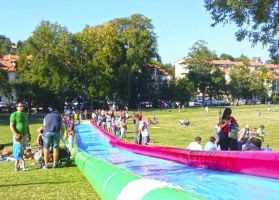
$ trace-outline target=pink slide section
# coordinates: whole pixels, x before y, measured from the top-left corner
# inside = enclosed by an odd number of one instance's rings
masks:
[[[177,162],[191,166],[196,167],[229,172],[246,174],[264,177],[279,179],[279,152],[271,152],[249,151],[241,152],[243,151],[192,151],[184,149],[168,147],[154,146],[145,146],[128,143],[121,141],[117,139],[112,135],[103,129],[93,124],[93,126],[109,139],[110,143],[114,146],[118,148],[142,155],[154,157]]]

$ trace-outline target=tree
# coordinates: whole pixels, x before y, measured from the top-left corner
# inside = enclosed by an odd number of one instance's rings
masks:
[[[242,54],[238,57],[234,59],[237,61],[243,62],[246,66],[247,65],[248,67],[250,60],[247,56],[246,56]]]
[[[194,96],[192,95],[196,94],[196,89],[193,82],[191,81],[186,77],[181,79],[180,79],[175,82],[175,85],[173,94],[172,99],[179,101],[185,102],[183,101],[189,101],[191,96]]]
[[[104,24],[93,27],[87,27],[81,32],[75,35],[76,47],[75,56],[76,60],[74,65],[81,70],[78,76],[81,84],[79,88],[82,92],[81,96],[86,96],[90,101],[103,99],[107,99],[113,96],[113,90],[115,83],[113,80],[114,70],[120,62],[122,54],[122,50],[117,40],[117,34],[112,23],[109,22]]]
[[[249,68],[245,66],[236,66],[231,70],[229,74],[230,78],[229,87],[230,94],[231,94],[233,99],[237,99],[238,102],[240,98],[248,99],[247,98],[252,98],[252,95],[250,91],[251,77]]]
[[[157,44],[156,35],[153,30],[154,28],[151,22],[151,20],[140,14],[135,14],[128,18],[121,18],[115,19],[111,21],[114,25],[115,29],[117,33],[117,39],[122,49],[122,56],[118,64],[114,66],[114,90],[118,95],[121,99],[130,104],[134,102],[138,95],[140,95],[142,99],[149,99],[148,93],[147,91],[153,90],[151,73],[151,69],[148,65],[154,61],[160,60],[157,49]]]
[[[0,94],[1,92],[4,96],[9,97],[11,96],[11,85],[10,85],[7,72],[2,69],[0,69]]]
[[[210,93],[210,89],[213,85],[212,84],[211,74],[213,71],[213,66],[210,62],[215,59],[217,58],[217,57],[216,53],[208,49],[208,48],[205,41],[197,41],[193,46],[186,60],[185,59],[185,63],[189,68],[188,79],[194,83],[196,88],[199,89],[200,93],[202,93],[203,103],[205,99],[205,94],[206,94]]]
[[[251,73],[251,80],[250,91],[252,94],[254,99],[258,99],[259,98],[263,101],[267,99],[268,97],[268,91],[271,91],[272,87],[272,78],[273,74],[270,73],[268,69],[264,66],[262,66],[259,71],[255,71]]]
[[[45,106],[51,105],[62,108],[66,96],[70,94],[74,95],[75,91],[75,85],[76,81],[75,76],[76,72],[73,66],[73,44],[72,35],[63,27],[56,23],[51,23],[43,20],[33,33],[33,35],[29,37],[18,51],[20,57],[19,62],[19,66],[17,70],[18,76],[19,78],[16,84],[18,88],[22,88],[22,86],[28,86],[28,90],[18,90],[21,96],[28,101],[29,106],[31,107],[31,101],[40,102]],[[30,54],[33,57],[30,59]]]
[[[5,54],[9,53],[9,52],[11,48],[11,43],[10,39],[3,35],[0,35],[0,56],[1,58],[3,54]]]
[[[212,26],[216,26],[217,24],[221,23],[225,24],[231,21],[235,22],[239,29],[235,34],[238,41],[240,41],[247,37],[252,44],[262,43],[264,46],[268,45],[271,58],[279,60],[279,33],[278,35],[279,27],[278,19],[279,13],[279,4],[278,0],[212,0],[204,0],[206,9],[211,13],[212,18],[214,21]]]
[[[212,97],[216,96],[219,97],[225,94],[226,94],[227,90],[228,90],[226,81],[225,77],[225,73],[218,68],[214,68],[212,72],[211,73],[211,84],[209,88],[210,93],[209,91],[210,100],[212,100]]]
[[[227,60],[234,61],[234,57],[228,54],[224,53],[222,53],[219,58],[222,60]]]

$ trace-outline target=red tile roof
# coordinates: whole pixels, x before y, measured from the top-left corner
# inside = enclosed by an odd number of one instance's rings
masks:
[[[229,66],[227,65],[236,66],[240,66],[244,65],[243,62],[234,61],[226,60],[214,60],[210,62],[211,64],[216,65],[222,65],[227,66],[225,65]],[[279,65],[271,64],[266,64],[259,62],[249,62],[249,66],[254,67],[266,66],[267,68],[271,69],[275,69],[279,68]]]
[[[0,59],[0,69],[10,72],[15,72],[16,70],[15,62],[18,60],[18,56],[16,55],[5,55],[1,58]]]
[[[167,76],[170,75],[170,74],[160,67],[154,64],[147,64],[147,67],[152,68],[157,68],[158,70],[158,75],[163,75]]]

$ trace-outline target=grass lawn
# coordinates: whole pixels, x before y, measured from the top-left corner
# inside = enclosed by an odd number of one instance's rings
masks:
[[[31,171],[24,171],[14,172],[14,163],[10,162],[4,162],[0,163],[0,196],[10,200],[17,199],[42,199],[46,200],[55,199],[70,199],[91,200],[100,199],[95,191],[87,181],[78,168],[74,166],[55,169],[43,170],[38,168],[37,165],[31,165],[35,160],[27,160],[26,165]],[[9,126],[9,114],[0,114],[0,143],[8,145],[7,149],[11,150],[12,148],[11,140],[12,136]],[[36,131],[42,123],[43,116],[37,115],[32,115],[30,118],[30,126],[32,137],[31,145],[35,146],[37,135]]]
[[[4,196],[7,199],[99,199],[99,197],[86,180],[76,166],[69,167],[65,167],[53,170],[42,170],[37,167],[30,164],[34,161],[27,161],[27,166],[32,170],[25,172],[14,172],[14,163],[0,163],[0,196]],[[202,137],[202,145],[204,146],[210,136],[213,135],[213,128],[218,120],[218,113],[220,109],[223,111],[223,108],[212,108],[210,106],[208,115],[206,115],[203,108],[187,108],[183,111],[173,110],[169,112],[166,110],[146,110],[142,111],[144,118],[151,117],[155,115],[159,117],[159,124],[150,127],[150,135],[154,145],[169,146],[184,148],[197,136]],[[232,107],[232,114],[236,119],[241,127],[248,123],[252,127],[258,127],[262,124],[266,126],[265,130],[270,134],[266,137],[264,145],[268,142],[274,150],[279,150],[279,125],[278,121],[279,117],[279,105],[271,105],[272,111],[270,112],[267,111],[267,105],[258,105],[256,106],[238,106]],[[9,128],[9,114],[0,114],[0,143],[8,145],[7,149],[12,150],[11,137],[11,132]],[[43,116],[33,114],[30,118],[30,127],[32,135],[31,145],[35,146],[35,142],[37,135],[36,131],[42,123]],[[131,120],[128,126],[127,139],[129,142],[133,142],[133,128]],[[188,119],[192,125],[188,127],[178,126],[178,122],[181,118]],[[261,116],[257,115],[260,110]],[[128,113],[132,115],[133,111]]]
[[[166,146],[170,146],[182,148],[186,148],[190,142],[192,142],[196,136],[200,136],[202,139],[202,147],[209,139],[209,137],[213,135],[213,130],[218,121],[218,113],[221,109],[222,113],[225,108],[211,107],[210,106],[208,115],[205,114],[205,110],[201,106],[196,108],[186,108],[184,111],[178,112],[178,110],[172,110],[169,112],[166,110],[153,110],[142,112],[145,119],[148,117],[159,116],[159,122],[156,126],[151,126],[149,131],[151,139],[155,145]],[[263,146],[268,143],[269,143],[273,150],[279,150],[279,132],[278,134],[279,126],[279,105],[271,105],[272,111],[270,112],[267,111],[267,105],[257,105],[253,106],[236,106],[232,107],[232,114],[236,119],[241,129],[245,124],[249,124],[251,128],[258,128],[261,124],[265,125],[265,130],[270,135],[266,137]],[[181,118],[188,119],[192,125],[187,127],[178,125],[178,123]],[[133,136],[132,135],[133,128],[131,124],[128,127],[128,141],[132,141]],[[260,110],[261,116],[257,115]],[[132,115],[132,110],[129,114]]]

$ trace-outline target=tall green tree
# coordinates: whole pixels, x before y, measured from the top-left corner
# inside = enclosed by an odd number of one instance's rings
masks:
[[[10,52],[11,47],[11,43],[10,39],[3,35],[0,35],[0,59],[4,53],[5,54],[6,54]]]
[[[113,71],[120,61],[122,54],[122,50],[117,40],[116,34],[117,34],[112,23],[109,22],[104,24],[93,27],[87,27],[81,32],[75,35],[76,45],[76,51],[75,55],[76,61],[76,65],[75,66],[82,70],[80,72],[79,77],[81,85],[80,89],[91,101],[96,100],[111,98],[110,96],[113,92],[113,87],[115,83],[113,83]]]
[[[128,18],[120,18],[110,21],[114,24],[117,34],[118,32],[117,39],[121,46],[122,50],[122,58],[121,58],[118,66],[116,66],[114,71],[115,75],[116,90],[120,98],[127,102],[132,103],[137,97],[139,93],[143,99],[148,98],[147,91],[152,90],[152,80],[151,73],[152,69],[147,66],[154,61],[160,60],[158,53],[157,46],[157,42],[156,35],[153,30],[154,28],[152,24],[150,19],[140,14],[135,14]]]
[[[219,58],[222,60],[227,60],[234,61],[234,57],[228,54],[224,53],[222,53]]]
[[[20,58],[19,62],[19,66],[17,71],[19,79],[17,85],[24,85],[30,87],[26,94],[21,94],[29,103],[31,106],[31,99],[34,101],[41,99],[44,106],[50,105],[62,107],[66,96],[73,93],[74,89],[75,79],[72,79],[75,73],[75,69],[72,66],[73,60],[73,42],[71,33],[64,27],[56,23],[51,23],[47,21],[43,21],[35,30],[32,35],[24,43],[19,51]],[[30,59],[30,54],[33,57]],[[22,91],[18,90],[20,92],[24,92],[25,90]]]
[[[210,100],[212,100],[213,97],[218,97],[218,98],[227,93],[228,88],[225,77],[225,73],[218,68],[214,68],[211,73],[211,83],[209,89],[210,92],[209,93]]]
[[[251,80],[250,91],[252,94],[254,99],[260,99],[263,101],[267,99],[268,97],[268,91],[271,91],[272,89],[272,80],[273,74],[264,66],[263,66],[257,71],[253,71],[251,74]]]
[[[192,81],[195,85],[195,86],[199,91],[202,95],[203,101],[203,103],[205,99],[205,95],[210,93],[213,86],[211,77],[213,70],[213,66],[210,62],[215,59],[217,58],[217,57],[216,53],[210,50],[206,45],[207,43],[204,41],[197,41],[193,46],[186,60],[185,59],[185,64],[188,65],[189,69],[188,77],[190,81]]]
[[[250,61],[250,59],[246,56],[242,54],[238,57],[234,59],[237,61],[243,62],[244,65],[248,66]]]
[[[254,45],[258,43],[269,46],[270,56],[274,59],[278,61],[279,59],[279,50],[278,52],[279,44],[279,22],[278,24],[279,9],[278,8],[279,4],[278,0],[204,0],[205,6],[207,10],[211,13],[212,18],[214,21],[212,25],[213,27],[220,23],[226,24],[232,21],[235,22],[239,29],[235,34],[238,41],[240,41],[247,37],[252,43]]]
[[[174,90],[172,94],[172,99],[175,100],[183,102],[188,101],[189,101],[191,97],[195,94],[196,94],[196,89],[193,82],[191,81],[186,77],[185,78],[179,79],[176,82],[175,80],[175,85]]]
[[[231,95],[233,99],[238,101],[242,98],[246,99],[252,97],[251,90],[250,92],[251,78],[250,70],[248,67],[244,66],[235,66],[229,73],[230,78],[229,85],[229,90]]]
[[[9,81],[7,72],[0,68],[0,93],[2,93],[4,96],[9,97],[11,96],[11,92],[12,90],[11,85]]]

